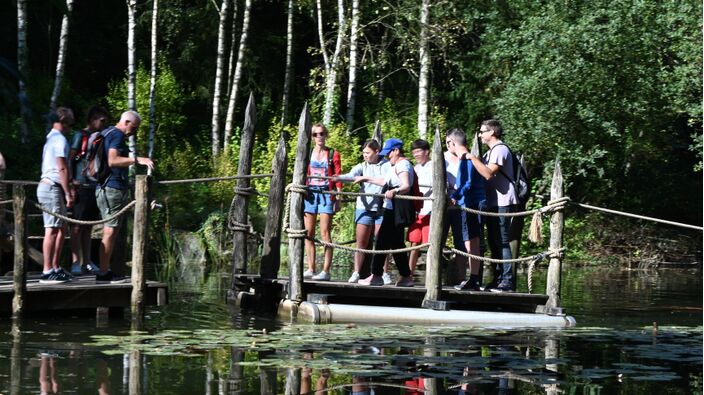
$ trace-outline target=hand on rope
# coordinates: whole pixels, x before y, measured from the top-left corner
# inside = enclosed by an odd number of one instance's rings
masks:
[[[42,211],[57,218],[61,219],[69,223],[81,225],[97,225],[106,223],[121,216],[122,215],[136,204],[136,200],[133,200],[126,205],[119,211],[113,215],[107,218],[95,221],[91,221],[77,220],[54,212],[44,208],[41,204],[30,200],[33,205]]]

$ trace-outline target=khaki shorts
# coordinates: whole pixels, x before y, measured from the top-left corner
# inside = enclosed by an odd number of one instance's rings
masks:
[[[128,190],[122,190],[109,187],[105,187],[96,189],[96,201],[101,214],[102,219],[105,219],[119,212],[125,205],[127,203],[129,192]],[[114,228],[119,226],[124,215],[113,219],[105,223],[104,226]]]

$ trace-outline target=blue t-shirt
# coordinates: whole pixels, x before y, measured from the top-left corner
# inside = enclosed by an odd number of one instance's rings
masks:
[[[484,178],[481,176],[473,165],[471,160],[461,159],[459,163],[459,167],[455,185],[455,189],[451,197],[456,200],[457,204],[464,207],[478,206],[481,201],[485,200],[485,185]]]
[[[125,141],[125,134],[120,130],[111,125],[104,133],[106,134],[105,138],[104,145],[106,151],[105,154],[108,155],[110,149],[116,149],[121,157],[129,157],[129,150]],[[128,188],[128,167],[111,167],[109,177],[105,185],[112,188],[123,190]]]

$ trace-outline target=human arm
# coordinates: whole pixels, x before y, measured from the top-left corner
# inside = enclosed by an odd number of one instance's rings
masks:
[[[464,158],[471,161],[472,164],[479,174],[487,180],[489,180],[495,176],[500,170],[501,166],[495,163],[490,163],[487,165],[484,164],[481,159],[474,155],[470,153],[465,153],[461,159]]]
[[[108,151],[108,165],[111,167],[128,167],[132,165],[141,165],[146,166],[153,171],[154,168],[154,162],[150,158],[146,157],[133,157],[135,158],[120,156],[118,150],[114,148],[110,148]]]
[[[56,156],[56,165],[58,170],[59,178],[59,182],[64,192],[67,207],[73,207],[74,196],[75,196],[73,187],[70,182],[70,175],[67,158],[60,156]]]
[[[354,176],[354,183],[358,184],[364,182],[368,182],[376,185],[381,186],[385,185],[385,181],[383,177],[358,176]]]

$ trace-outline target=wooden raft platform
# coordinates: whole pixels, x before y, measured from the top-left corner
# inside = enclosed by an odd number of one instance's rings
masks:
[[[368,286],[345,282],[325,281],[314,281],[306,279],[303,284],[303,290],[309,302],[325,304],[331,303],[393,307],[421,307],[427,290],[423,287],[417,284],[413,287],[405,288],[392,285],[382,286]],[[439,300],[446,302],[449,308],[453,310],[462,310],[558,314],[563,311],[546,311],[544,307],[548,299],[548,295],[513,292],[498,293],[482,291],[458,291],[446,285],[442,290]],[[239,284],[238,288],[243,291],[252,293],[255,299],[268,296],[276,302],[287,297],[288,278],[264,279],[256,275],[240,275],[235,277]],[[241,307],[247,307],[248,303]],[[257,304],[263,302],[259,300]]]
[[[91,275],[77,276],[70,282],[61,284],[39,284],[39,275],[29,275],[27,279],[27,291],[24,303],[25,312],[95,309],[99,307],[122,308],[131,307],[131,299],[132,285],[128,276],[126,283],[116,284],[95,284],[95,276]],[[146,305],[165,305],[168,301],[168,286],[164,283],[151,281],[147,281],[145,300]],[[12,277],[2,276],[0,280],[0,316],[6,316],[12,314],[12,301],[14,294]]]

